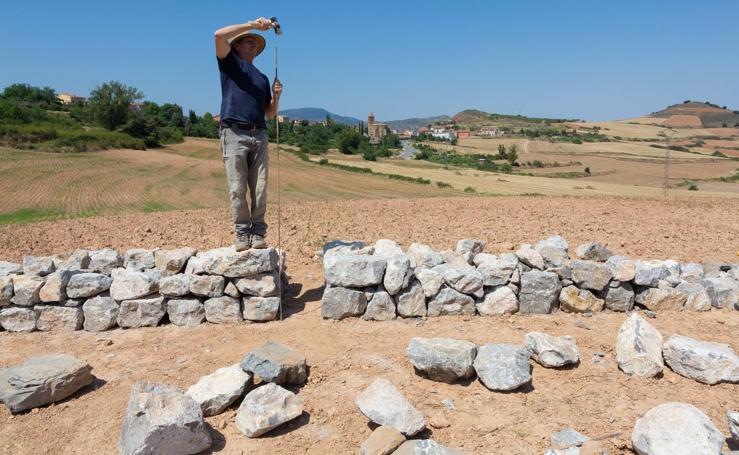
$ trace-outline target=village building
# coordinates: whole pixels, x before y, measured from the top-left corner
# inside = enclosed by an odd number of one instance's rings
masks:
[[[471,136],[471,132],[468,130],[459,130],[455,132],[458,139],[463,139],[468,138]]]
[[[381,142],[383,138],[387,136],[388,130],[387,124],[381,123],[376,123],[374,114],[371,111],[368,115],[367,129],[367,133],[369,137],[371,144],[376,145]]]
[[[85,102],[87,98],[68,93],[61,93],[57,95],[57,99],[64,105],[76,104],[80,104]]]
[[[488,128],[482,128],[475,133],[476,136],[483,137],[492,137],[492,138],[504,136],[502,131],[498,129]]]

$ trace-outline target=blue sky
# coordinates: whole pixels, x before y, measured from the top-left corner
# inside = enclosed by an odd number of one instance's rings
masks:
[[[455,113],[470,107],[490,112],[599,120],[640,116],[686,99],[709,101],[739,110],[739,2],[733,0],[671,1],[518,0],[476,1],[274,1],[256,2],[196,1],[30,1],[4,0],[0,20],[0,87],[20,81],[85,95],[98,84],[115,79],[143,90],[148,100],[178,103],[190,110],[218,112],[220,92],[212,38],[216,28],[265,16],[278,16],[286,33],[280,39],[280,77],[286,87],[281,108],[323,107],[335,113],[363,118],[370,109],[382,120]],[[275,36],[270,32],[268,49],[255,62],[272,79]]]

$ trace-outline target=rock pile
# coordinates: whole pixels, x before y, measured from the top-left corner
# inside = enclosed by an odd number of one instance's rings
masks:
[[[575,313],[589,313],[601,311],[630,312],[636,304],[650,311],[707,311],[713,309],[739,309],[739,264],[682,263],[672,260],[641,260],[615,255],[605,247],[595,242],[582,245],[575,250],[575,258],[570,257],[568,243],[558,235],[538,242],[535,246],[524,244],[515,253],[491,254],[484,252],[485,242],[478,240],[460,240],[454,251],[436,251],[427,245],[413,243],[404,253],[397,243],[383,238],[370,247],[359,241],[335,241],[326,244],[322,253],[326,286],[320,312],[325,319],[341,319],[352,317],[381,321],[402,317],[427,317],[447,315],[475,315],[492,316],[516,313],[550,313],[558,310]]]
[[[113,249],[93,250],[78,250],[70,254],[42,257],[26,256],[21,265],[0,261],[0,329],[16,332],[67,330],[105,331],[115,327],[130,328],[158,325],[167,315],[170,322],[182,326],[194,326],[206,321],[216,324],[235,324],[245,320],[257,322],[270,321],[277,317],[280,305],[279,283],[286,286],[287,276],[279,277],[279,253],[275,248],[237,252],[231,247],[198,252],[191,248],[168,250],[131,249],[122,254]]]

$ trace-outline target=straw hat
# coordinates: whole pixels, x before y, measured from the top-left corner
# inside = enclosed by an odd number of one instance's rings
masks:
[[[258,47],[257,54],[258,55],[262,53],[266,46],[266,39],[261,35],[254,33],[248,32],[244,32],[237,35],[229,41],[229,45],[233,46],[240,40],[244,38],[249,37],[254,38],[257,42]]]

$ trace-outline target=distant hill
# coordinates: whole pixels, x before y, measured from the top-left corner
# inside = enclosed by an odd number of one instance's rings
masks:
[[[286,116],[291,119],[300,120],[306,120],[310,122],[320,122],[326,120],[327,115],[337,123],[341,124],[354,126],[359,124],[361,120],[351,117],[338,115],[321,108],[298,108],[296,109],[289,109],[280,111],[280,115]]]
[[[409,130],[413,130],[430,125],[440,122],[448,122],[451,118],[445,114],[441,116],[437,116],[422,118],[412,118],[387,122],[385,122],[390,129],[400,132]]]
[[[459,112],[451,118],[458,127],[474,129],[482,127],[510,127],[521,128],[555,124],[560,123],[578,121],[570,119],[540,118],[530,117],[520,115],[513,115],[489,113],[480,110],[470,109]]]
[[[664,110],[652,113],[648,118],[663,119],[655,122],[663,126],[667,126],[688,128],[692,127],[699,128],[703,127],[710,128],[719,128],[724,126],[733,127],[739,123],[739,111],[729,109],[725,106],[722,107],[708,102],[696,102],[688,100],[683,103],[670,106]]]

